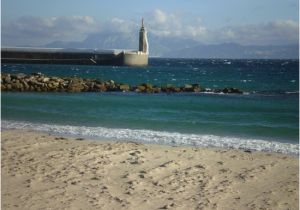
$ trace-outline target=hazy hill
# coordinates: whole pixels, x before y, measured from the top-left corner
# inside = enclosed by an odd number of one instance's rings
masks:
[[[247,46],[234,43],[212,44],[200,44],[200,43],[190,39],[178,38],[169,38],[159,37],[149,33],[148,37],[150,46],[150,56],[180,58],[237,58],[241,59],[245,58],[254,59],[275,59],[279,58],[284,59],[298,59],[299,55],[299,51],[298,44],[277,46],[271,45],[262,46],[248,45]],[[130,35],[126,35],[119,33],[113,34],[106,34],[102,33],[100,34],[93,34],[89,36],[84,40],[80,42],[66,42],[58,41],[50,43],[42,47],[82,48],[114,49],[138,49],[138,34]]]
[[[192,58],[237,58],[244,59],[242,58],[257,59],[277,59],[275,58],[287,59],[291,58],[296,59],[299,57],[299,52],[298,45],[273,46],[272,45],[268,46],[257,46],[253,45],[247,46],[231,43],[225,43],[227,44],[209,45],[199,45],[192,47],[171,51],[163,55],[165,57],[169,57]]]

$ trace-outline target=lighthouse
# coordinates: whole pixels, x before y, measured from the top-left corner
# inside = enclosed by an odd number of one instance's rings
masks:
[[[142,19],[142,24],[139,34],[139,51],[146,54],[149,54],[149,50],[147,36],[147,32],[144,26],[144,19]]]

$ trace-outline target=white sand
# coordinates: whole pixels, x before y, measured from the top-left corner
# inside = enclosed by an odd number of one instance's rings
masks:
[[[144,209],[256,209],[298,209],[299,184],[298,179],[298,158],[285,155],[256,152],[249,153],[237,150],[211,149],[154,145],[147,145],[127,142],[110,142],[67,139],[36,132],[17,130],[2,131],[2,209],[31,209]]]

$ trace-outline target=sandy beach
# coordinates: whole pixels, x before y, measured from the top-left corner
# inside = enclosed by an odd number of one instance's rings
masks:
[[[94,141],[82,139],[68,138],[30,131],[20,130],[6,130],[1,133],[2,141],[2,209],[31,209],[144,209],[290,209],[299,209],[298,157],[294,157],[281,154],[232,150],[143,144],[132,142],[116,142]]]

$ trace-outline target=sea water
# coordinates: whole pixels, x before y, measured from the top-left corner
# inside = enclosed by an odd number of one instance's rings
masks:
[[[17,128],[24,128],[55,133],[62,135],[69,135],[95,139],[114,140],[131,140],[151,143],[213,147],[237,148],[286,153],[291,154],[298,154],[299,126],[299,60],[245,60],[181,59],[157,59],[151,58],[149,66],[140,68],[136,67],[94,66],[2,64],[2,72],[9,73],[26,73],[39,72],[51,76],[68,77],[72,76],[105,80],[113,80],[119,83],[127,83],[131,85],[146,83],[157,85],[173,84],[178,86],[197,83],[203,88],[220,89],[227,87],[235,87],[243,90],[245,94],[217,94],[197,93],[149,94],[112,92],[108,93],[32,93],[2,92],[2,129]]]

